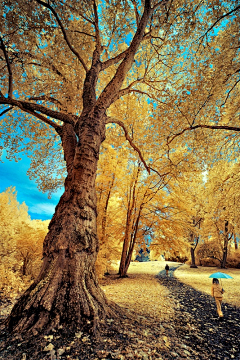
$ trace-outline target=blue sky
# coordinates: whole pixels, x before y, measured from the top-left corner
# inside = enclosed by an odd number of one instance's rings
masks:
[[[35,182],[30,180],[26,174],[28,169],[30,160],[26,157],[22,156],[22,160],[18,162],[7,160],[4,156],[0,159],[4,162],[0,162],[0,192],[5,191],[7,187],[13,186],[16,188],[17,194],[17,199],[19,203],[25,202],[28,207],[28,212],[32,219],[39,219],[44,220],[51,219],[53,215],[56,206],[63,192],[63,189],[52,195],[52,199],[48,199],[47,194],[43,193],[39,191]]]

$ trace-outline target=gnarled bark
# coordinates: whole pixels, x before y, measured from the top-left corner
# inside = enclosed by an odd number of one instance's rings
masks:
[[[61,135],[68,171],[68,175],[65,182],[65,191],[61,198],[54,215],[49,225],[49,232],[45,238],[43,252],[44,261],[42,269],[37,279],[21,298],[14,307],[7,321],[9,328],[16,331],[30,330],[34,332],[39,331],[44,327],[52,328],[62,324],[67,324],[74,328],[79,327],[91,327],[94,333],[97,329],[99,320],[112,313],[107,300],[97,281],[94,267],[99,246],[98,242],[96,224],[96,205],[95,180],[97,163],[100,145],[104,137],[104,126],[90,126],[93,120],[85,120],[85,126],[78,140],[72,126],[68,124],[64,125]]]
[[[151,0],[145,0],[143,13],[135,34],[127,50],[111,59],[104,62],[100,61],[103,49],[99,30],[97,8],[95,2],[88,3],[94,10],[94,21],[90,23],[95,27],[95,48],[92,54],[92,64],[86,64],[78,51],[73,46],[55,7],[48,3],[36,0],[42,7],[48,9],[58,25],[69,49],[77,58],[83,67],[86,74],[82,91],[82,115],[74,115],[50,109],[49,104],[45,106],[28,101],[12,99],[10,88],[8,98],[0,92],[0,104],[14,106],[31,115],[54,129],[61,137],[67,168],[67,177],[65,181],[65,190],[58,204],[54,215],[49,225],[49,232],[44,240],[43,253],[43,265],[39,276],[16,304],[6,322],[10,329],[16,331],[39,331],[46,328],[56,327],[60,324],[66,324],[69,328],[86,327],[96,331],[101,319],[108,315],[113,315],[114,307],[109,304],[97,281],[94,267],[99,246],[96,227],[97,207],[95,188],[95,182],[100,146],[105,136],[106,112],[110,105],[121,96],[120,91],[127,74],[133,64],[135,54],[143,38],[148,21],[155,9],[161,2],[151,8]],[[99,73],[112,65],[117,65],[116,73],[96,98],[96,88],[99,78]],[[13,83],[9,70],[9,86]],[[7,54],[6,63],[10,64]],[[52,121],[49,117],[58,121]]]

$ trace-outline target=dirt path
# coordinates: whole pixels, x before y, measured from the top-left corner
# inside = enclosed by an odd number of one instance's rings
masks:
[[[223,303],[224,320],[219,322],[216,312],[216,307],[214,299],[210,296],[196,290],[190,286],[179,281],[174,277],[166,279],[163,273],[159,273],[158,277],[160,284],[166,286],[169,291],[169,295],[171,299],[175,304],[175,313],[172,322],[174,331],[173,336],[179,340],[179,347],[182,344],[188,348],[189,358],[202,359],[215,359],[219,360],[236,359],[240,359],[240,343],[239,339],[240,329],[240,310],[226,303]],[[175,356],[177,359],[178,348],[176,341]]]
[[[90,338],[87,334],[83,334],[76,329],[75,335],[69,335],[67,329],[63,329],[53,332],[48,336],[40,336],[34,339],[23,338],[19,335],[11,338],[6,334],[2,334],[0,352],[0,359],[12,360],[45,359],[94,360],[103,359],[107,360],[116,359],[169,360],[173,359],[204,360],[219,360],[240,359],[239,337],[240,329],[240,310],[225,303],[224,307],[225,321],[219,323],[215,314],[215,304],[212,298],[208,295],[197,291],[190,286],[182,283],[174,277],[174,270],[179,264],[170,264],[169,278],[165,277],[164,264],[152,263],[148,262],[143,268],[136,264],[131,267],[129,277],[124,279],[119,279],[116,275],[108,277],[101,284],[109,300],[118,303],[126,312],[116,320],[111,319],[107,320],[108,327],[103,331],[101,339],[97,341]]]

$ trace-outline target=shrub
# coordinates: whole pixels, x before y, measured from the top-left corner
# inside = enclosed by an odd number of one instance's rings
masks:
[[[219,266],[219,261],[216,259],[209,257],[205,257],[207,258],[197,259],[197,265],[202,266],[211,267],[215,267]]]
[[[240,268],[240,250],[236,250],[232,253],[228,255],[230,256],[228,256],[226,266],[232,268]]]

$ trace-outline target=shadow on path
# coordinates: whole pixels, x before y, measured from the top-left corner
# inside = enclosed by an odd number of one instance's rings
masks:
[[[214,359],[221,360],[236,359],[240,360],[240,309],[223,302],[222,306],[224,315],[223,321],[219,321],[216,311],[215,301],[211,296],[196,290],[190,286],[183,283],[174,277],[174,272],[178,266],[174,268],[170,267],[169,276],[166,278],[165,271],[161,271],[157,276],[161,285],[167,287],[170,293],[169,296],[176,305],[174,321],[174,329],[175,335],[183,344],[187,349],[191,349],[188,358],[192,358],[194,354],[196,359]],[[175,348],[176,358],[179,358],[177,349]],[[184,351],[187,359],[188,351]]]

